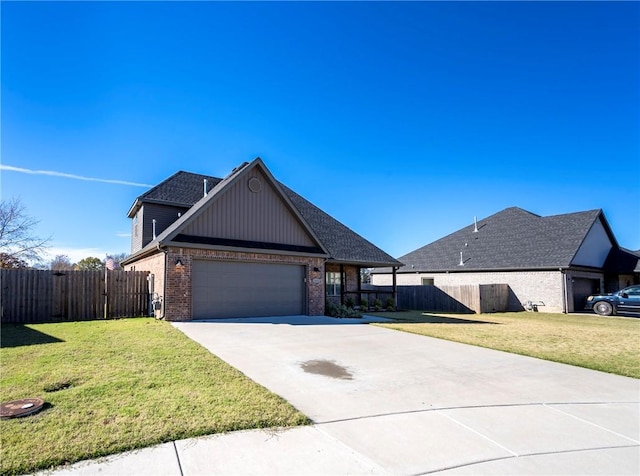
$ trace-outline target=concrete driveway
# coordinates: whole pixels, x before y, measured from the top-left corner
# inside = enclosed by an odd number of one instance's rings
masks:
[[[640,474],[640,380],[632,379],[521,356],[365,325],[356,320],[340,320],[322,317],[295,316],[290,317],[175,323],[176,328],[257,382],[286,399],[315,422],[314,426],[277,433],[249,432],[200,439],[175,448],[181,456],[182,474],[296,474],[521,474]]]

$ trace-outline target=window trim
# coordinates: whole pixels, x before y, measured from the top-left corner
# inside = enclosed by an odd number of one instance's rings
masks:
[[[338,271],[327,271],[325,274],[325,295],[332,297],[336,297],[341,296],[342,284],[342,274]]]

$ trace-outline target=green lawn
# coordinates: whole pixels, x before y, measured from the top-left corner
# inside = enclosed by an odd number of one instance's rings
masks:
[[[395,319],[395,323],[377,325],[413,333],[529,356],[636,378],[640,378],[640,319],[628,318],[606,318],[597,316],[542,313],[502,313],[475,315],[430,314],[417,311],[407,311],[394,313],[376,313],[376,315]]]
[[[0,402],[29,397],[42,397],[46,402],[45,410],[28,417],[0,421],[1,449],[0,474],[18,474],[179,439],[240,429],[293,426],[309,423],[308,419],[284,400],[256,384],[165,322],[147,318],[15,326],[2,326],[0,357]]]

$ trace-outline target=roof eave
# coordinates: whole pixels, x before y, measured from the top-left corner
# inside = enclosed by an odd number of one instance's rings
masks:
[[[427,269],[407,268],[405,265],[405,268],[398,272],[402,274],[429,273],[452,273],[475,272],[504,272],[527,271],[559,271],[577,268],[575,266],[563,265],[547,265],[549,266],[531,267],[514,267],[492,268],[471,268],[463,266],[454,268],[432,269]],[[388,271],[378,271],[371,274],[388,274]]]
[[[139,198],[136,198],[136,199],[130,208],[127,214],[128,219],[129,218],[133,218],[142,204],[142,203]]]
[[[138,198],[134,203],[127,214],[128,218],[133,218],[139,209],[143,204],[156,204],[160,205],[186,208],[190,208],[192,205],[188,203],[167,201],[163,200],[153,199],[145,199],[141,200]]]
[[[386,267],[399,268],[405,265],[397,261],[393,262],[367,261],[368,260],[354,260],[344,259],[328,258],[327,262],[331,263],[355,265],[363,267],[372,268],[379,268]]]
[[[254,253],[276,255],[296,256],[313,257],[326,259],[330,256],[325,253],[316,253],[285,250],[280,250],[260,248],[241,247],[218,245],[212,245],[175,241],[162,242],[162,247],[171,247],[223,251],[228,251]]]
[[[156,240],[151,242],[141,249],[125,258],[125,259],[121,261],[121,265],[127,265],[158,252],[162,251],[162,248],[164,248],[164,244]]]

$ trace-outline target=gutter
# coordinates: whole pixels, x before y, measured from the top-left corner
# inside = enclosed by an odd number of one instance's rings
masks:
[[[506,268],[465,268],[461,265],[460,269],[427,269],[405,268],[401,271],[398,271],[399,274],[431,273],[466,273],[501,272],[545,271],[558,271],[557,267],[550,266],[538,267]],[[390,274],[391,270],[382,272],[379,271],[371,274]],[[581,269],[599,271],[599,268],[585,268],[587,267]],[[578,269],[578,267],[572,267],[572,269]],[[566,268],[561,268],[559,269],[563,270]]]
[[[156,243],[156,247],[150,246],[152,242],[148,244],[143,248],[132,254],[125,259],[121,261],[121,265],[122,264],[126,265],[132,262],[145,257],[154,253],[155,252],[160,250],[160,246],[164,246],[161,242],[157,241]]]
[[[375,269],[378,268],[384,268],[388,267],[393,268],[399,268],[405,265],[399,261],[386,263],[377,262],[373,263],[369,261],[363,261],[343,259],[338,259],[330,257],[326,261],[330,263],[353,265]],[[374,274],[380,274],[379,272]],[[385,272],[381,274],[386,274]]]

